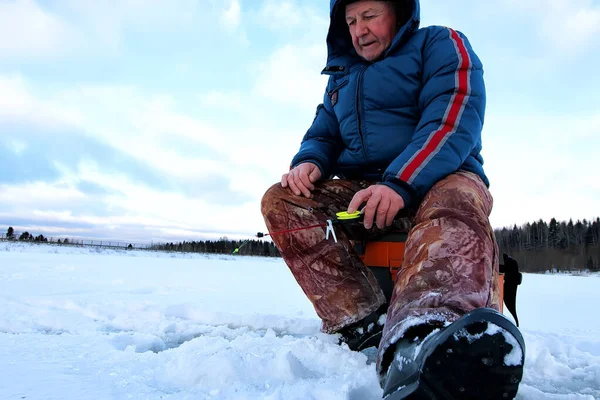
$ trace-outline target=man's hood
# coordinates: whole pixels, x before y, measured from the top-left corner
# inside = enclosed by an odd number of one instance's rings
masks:
[[[335,66],[344,66],[349,63],[351,59],[359,57],[353,47],[351,37],[345,19],[345,5],[349,0],[331,0],[330,5],[330,25],[327,37],[328,54],[327,63],[327,68]],[[418,28],[420,23],[420,7],[419,0],[392,0],[401,6],[410,8],[410,16],[398,32],[386,54],[391,51],[402,42],[404,38]]]

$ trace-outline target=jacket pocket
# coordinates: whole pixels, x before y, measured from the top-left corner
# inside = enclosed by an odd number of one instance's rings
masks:
[[[345,79],[344,81],[338,83],[331,89],[327,92],[329,98],[331,102],[332,108],[333,106],[334,108],[338,101],[338,94],[339,90],[340,90],[349,83],[349,79]]]

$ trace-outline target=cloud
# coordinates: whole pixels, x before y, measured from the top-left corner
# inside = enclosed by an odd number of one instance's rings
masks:
[[[54,12],[77,24],[78,30],[92,42],[98,45],[102,44],[109,48],[118,48],[122,43],[124,34],[128,30],[134,30],[138,32],[153,32],[176,31],[193,27],[202,19],[198,13],[203,10],[201,1],[195,0],[179,0],[175,8],[170,0],[151,0],[147,1],[135,0],[106,0],[101,2],[92,0],[58,0],[53,8]]]
[[[547,221],[554,217],[560,220],[591,218],[597,217],[600,194],[600,183],[596,176],[596,153],[600,145],[600,114],[580,115],[552,115],[535,114],[524,116],[492,114],[488,116],[484,130],[483,153],[485,161],[484,167],[491,183],[491,192],[495,199],[494,211],[491,218],[495,227],[512,226],[540,219]]]
[[[50,2],[41,2],[34,0],[5,0],[0,3],[0,58],[21,59],[31,59],[46,57],[72,56],[86,54],[93,57],[101,55],[118,55],[127,45],[125,38],[128,34],[136,34],[155,35],[160,38],[168,33],[175,33],[179,36],[192,33],[196,35],[207,34],[214,30],[218,16],[222,9],[221,3],[212,1],[210,5],[204,0],[179,0],[174,7],[172,0],[108,0],[104,1],[86,0],[57,0]],[[239,26],[242,15],[238,0],[233,0],[232,6],[227,10],[225,19],[229,23]]]
[[[7,225],[19,225],[19,221],[28,221],[32,225],[48,228],[40,233],[51,233],[56,226],[66,228],[75,227],[75,230],[67,229],[64,233],[78,236],[91,237],[105,236],[115,239],[155,240],[164,239],[163,232],[172,229],[178,229],[193,232],[197,235],[196,239],[221,236],[226,232],[232,237],[247,237],[261,227],[262,223],[255,204],[238,202],[235,207],[218,202],[188,196],[180,193],[158,191],[148,187],[137,185],[123,177],[106,174],[88,167],[82,174],[90,181],[99,182],[103,188],[108,180],[120,187],[120,192],[104,196],[90,195],[67,183],[48,183],[40,182],[15,185],[0,185],[0,221]],[[125,231],[136,231],[138,236],[125,236]],[[171,236],[170,240],[177,240]]]
[[[51,127],[61,126],[65,124],[78,125],[82,122],[82,116],[76,108],[62,107],[52,102],[45,102],[41,101],[32,95],[29,85],[21,75],[0,75],[0,123],[21,120],[27,120],[30,125],[41,125]]]
[[[163,229],[221,235],[225,232],[231,237],[255,232],[265,225],[259,211],[261,194],[285,172],[316,107],[316,103],[311,104],[300,131],[295,131],[289,119],[279,114],[297,114],[297,106],[272,104],[256,94],[235,92],[211,92],[199,98],[202,105],[210,109],[228,108],[228,117],[218,126],[179,111],[178,101],[170,95],[146,93],[130,86],[81,85],[42,91],[39,87],[19,76],[0,77],[4,90],[0,92],[0,105],[10,105],[10,98],[21,99],[0,112],[0,125],[6,134],[0,139],[0,153],[15,168],[0,179],[4,183],[0,205],[6,219],[36,217],[36,225],[58,226],[62,223],[86,222],[95,226],[86,230],[88,235],[107,226],[137,232],[136,227],[146,226],[147,237],[164,237]],[[232,110],[238,109],[238,118],[231,118]],[[24,195],[29,191],[38,193],[30,196]],[[26,196],[27,202],[17,201]],[[49,197],[60,200],[48,202]]]
[[[20,123],[2,124],[3,134],[0,138],[0,158],[11,167],[0,170],[0,182],[29,182],[39,180],[47,180],[51,181],[63,177],[67,172],[77,170],[81,164],[87,162],[100,164],[105,171],[112,174],[125,173],[131,180],[147,185],[164,189],[168,188],[166,176],[163,172],[128,155],[108,144],[86,135],[68,126],[61,128],[52,128],[28,125],[26,121]]]
[[[260,26],[276,32],[284,45],[276,44],[271,53],[266,57],[266,61],[258,65],[257,76],[254,86],[253,95],[259,96],[279,106],[294,109],[296,113],[313,117],[316,106],[322,102],[328,77],[321,74],[327,60],[327,47],[325,41],[329,24],[329,7],[323,7],[318,10],[311,4],[307,4],[293,0],[276,1],[272,0],[265,0],[259,9],[250,11],[251,18],[262,22]]]
[[[600,43],[597,39],[597,35],[600,31],[600,4],[591,0],[504,0],[505,4],[513,10],[517,10],[529,16],[532,25],[537,26],[537,34],[546,41],[548,47],[552,49],[559,49],[568,53],[577,52],[592,44],[596,45]]]
[[[296,27],[303,22],[303,16],[301,12],[298,12],[300,9],[296,3],[292,1],[280,1],[268,0],[263,3],[262,9],[258,12],[262,19],[262,20],[266,21],[268,26],[275,29],[291,29]]]
[[[239,92],[226,92],[212,91],[205,94],[200,95],[200,102],[202,106],[209,107],[215,107],[223,109],[234,110],[241,110],[244,108],[242,104],[242,94]]]
[[[262,67],[262,71],[256,82],[255,91],[271,101],[281,104],[295,105],[314,110],[318,104],[322,102],[327,81],[327,77],[320,74],[325,65],[327,56],[326,49],[321,45],[298,46],[294,45],[287,45],[274,52]]]
[[[326,62],[327,4],[294,0],[252,2],[208,0],[182,0],[175,4],[169,0],[59,0],[35,3],[31,0],[0,1],[0,23],[0,46],[13,46],[0,58],[18,63],[2,63],[0,74],[0,159],[13,169],[0,171],[0,221],[83,235],[119,238],[163,238],[249,235],[265,228],[259,209],[262,194],[286,172],[323,96],[327,78],[320,73]],[[589,1],[503,0],[496,4],[469,1],[461,7],[437,0],[423,6],[425,18],[465,30],[486,67],[489,106],[484,136],[484,156],[496,203],[492,217],[495,226],[529,221],[536,217],[589,216],[600,193],[589,171],[595,171],[593,148],[598,148],[597,92],[588,76],[593,66],[598,7]],[[563,50],[570,40],[586,59],[585,63]],[[21,48],[3,39],[29,34]],[[34,60],[38,56],[68,55],[70,59]],[[21,26],[8,19],[8,11],[22,20]],[[578,75],[567,65],[577,65]],[[18,71],[12,75],[2,75],[3,71]]]
[[[228,29],[235,30],[240,26],[242,18],[242,14],[241,7],[239,0],[230,0],[228,8],[223,11],[221,15],[221,21]]]
[[[58,225],[52,225],[48,220],[46,224],[39,225],[39,220],[34,217],[16,217],[12,216],[6,219],[0,215],[0,235],[5,234],[9,226],[13,228],[17,236],[21,233],[26,231],[35,236],[42,234],[49,238],[66,235],[72,237],[71,235],[79,236],[82,233],[90,232],[94,228],[94,224],[86,223],[80,221],[76,222],[60,221]]]
[[[43,57],[50,57],[62,54],[78,44],[78,39],[72,27],[60,17],[45,11],[34,0],[8,0],[0,2],[0,58]]]
[[[127,225],[144,224],[146,216],[152,216],[154,232],[167,227],[177,227],[185,230],[213,232],[218,227],[226,232],[253,231],[263,224],[258,212],[260,196],[272,182],[264,176],[268,167],[260,157],[262,153],[267,157],[267,150],[257,142],[258,134],[249,134],[249,130],[237,132],[218,129],[191,116],[177,112],[174,99],[164,95],[147,95],[129,87],[82,86],[71,89],[51,91],[43,97],[37,94],[37,89],[20,77],[0,77],[0,86],[8,90],[0,93],[0,104],[9,104],[12,96],[20,101],[0,111],[0,157],[12,168],[0,171],[1,192],[0,207],[9,216],[24,218],[32,213],[40,218],[53,217],[47,222],[54,225],[79,219],[103,226],[109,218],[111,226],[118,226],[121,214],[134,217]],[[48,119],[54,110],[77,110],[75,119],[69,112],[58,112]],[[60,210],[71,210],[67,216]]]
[[[128,239],[159,240],[161,231],[169,229],[184,229],[198,234],[200,239],[203,232],[216,234],[226,232],[233,236],[247,236],[262,226],[256,204],[231,197],[231,203],[221,198],[211,198],[209,194],[229,189],[222,187],[223,182],[215,182],[216,188],[202,182],[198,186],[203,192],[196,196],[180,192],[159,190],[131,180],[124,174],[112,174],[102,170],[92,163],[80,165],[75,178],[69,175],[52,182],[37,181],[32,183],[0,184],[0,220],[7,224],[18,225],[20,221],[29,220],[32,225],[47,226],[46,233],[52,231],[52,227],[60,226],[66,228],[77,226],[78,230],[64,232],[89,237],[104,235],[114,238],[126,238],[121,234],[123,230],[135,230],[141,235]],[[112,235],[106,230],[115,231]]]
[[[153,222],[133,219],[96,219],[91,222],[84,222],[78,217],[72,217],[67,212],[60,215],[47,213],[37,214],[33,217],[4,217],[0,212],[0,235],[5,234],[8,227],[13,227],[17,235],[26,231],[36,236],[42,234],[47,238],[55,240],[59,238],[66,237],[77,240],[93,241],[97,243],[101,241],[108,241],[123,246],[129,243],[144,245],[151,242],[158,243],[165,243],[193,240],[215,240],[225,236],[235,240],[247,239],[247,235],[233,235],[211,230],[173,228],[156,225]],[[40,220],[47,221],[40,225]]]
[[[229,0],[223,4],[223,2],[213,3],[213,12],[219,12],[219,20],[221,28],[223,29],[231,35],[235,35],[237,42],[244,47],[249,47],[251,44],[245,29],[243,25],[245,12],[244,14],[239,0]]]
[[[152,184],[163,181],[155,178],[161,173],[120,151],[100,137],[95,137],[85,129],[85,116],[73,106],[60,106],[56,101],[40,99],[33,96],[28,85],[19,77],[0,77],[0,124],[2,131],[0,138],[0,152],[2,160],[11,167],[0,170],[0,182],[20,182],[38,179],[56,179],[63,174],[59,167],[73,169],[82,161],[91,160],[102,164],[107,171],[127,171],[133,179]]]
[[[262,3],[261,8],[255,12],[257,18],[261,21],[261,25],[277,31],[292,31],[302,26],[301,32],[295,31],[296,34],[300,33],[305,35],[308,31],[312,31],[320,35],[326,34],[329,22],[329,14],[320,12],[313,7],[293,0],[278,1],[274,0],[267,0]]]
[[[600,33],[600,7],[593,9],[583,9],[575,10],[562,21],[563,26],[561,34],[557,34],[555,30],[551,28],[550,24],[546,27],[548,34],[553,35],[560,45],[565,48],[573,47],[582,47],[586,45],[596,38],[597,34]]]

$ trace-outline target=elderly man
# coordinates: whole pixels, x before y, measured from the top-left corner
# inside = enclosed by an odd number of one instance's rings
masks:
[[[438,26],[419,29],[419,0],[377,1],[356,1],[331,0],[331,22],[327,38],[328,58],[323,73],[329,75],[324,99],[291,164],[290,171],[263,195],[262,212],[269,232],[290,232],[273,235],[273,240],[322,321],[322,331],[341,334],[342,339],[353,351],[378,345],[377,373],[387,398],[504,399],[515,397],[521,379],[526,347],[518,330],[499,310],[498,251],[489,217],[493,204],[483,167],[481,135],[486,104],[482,65],[465,36],[452,29]],[[347,238],[367,240],[392,229],[409,232],[403,264],[389,304],[371,271],[363,265]],[[361,209],[364,224],[351,232],[339,230],[337,243],[326,239],[322,229],[296,230],[304,226],[318,225],[342,211],[351,213]]]

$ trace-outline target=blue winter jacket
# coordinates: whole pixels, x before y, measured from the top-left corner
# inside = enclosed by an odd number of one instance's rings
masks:
[[[418,205],[422,198],[437,181],[458,170],[470,171],[479,175],[489,187],[489,182],[483,170],[481,136],[485,107],[485,91],[482,64],[464,35],[449,28],[436,26],[419,29],[419,0],[404,0],[404,4],[412,8],[411,16],[399,31],[383,57],[374,62],[364,61],[354,50],[345,20],[345,11],[342,0],[331,0],[331,22],[327,38],[328,52],[327,64],[322,73],[329,76],[323,103],[319,105],[315,119],[303,138],[299,151],[292,160],[292,167],[304,162],[312,162],[319,166],[324,178],[336,176],[348,179],[363,179],[384,184],[392,188],[403,197],[407,207]]]

